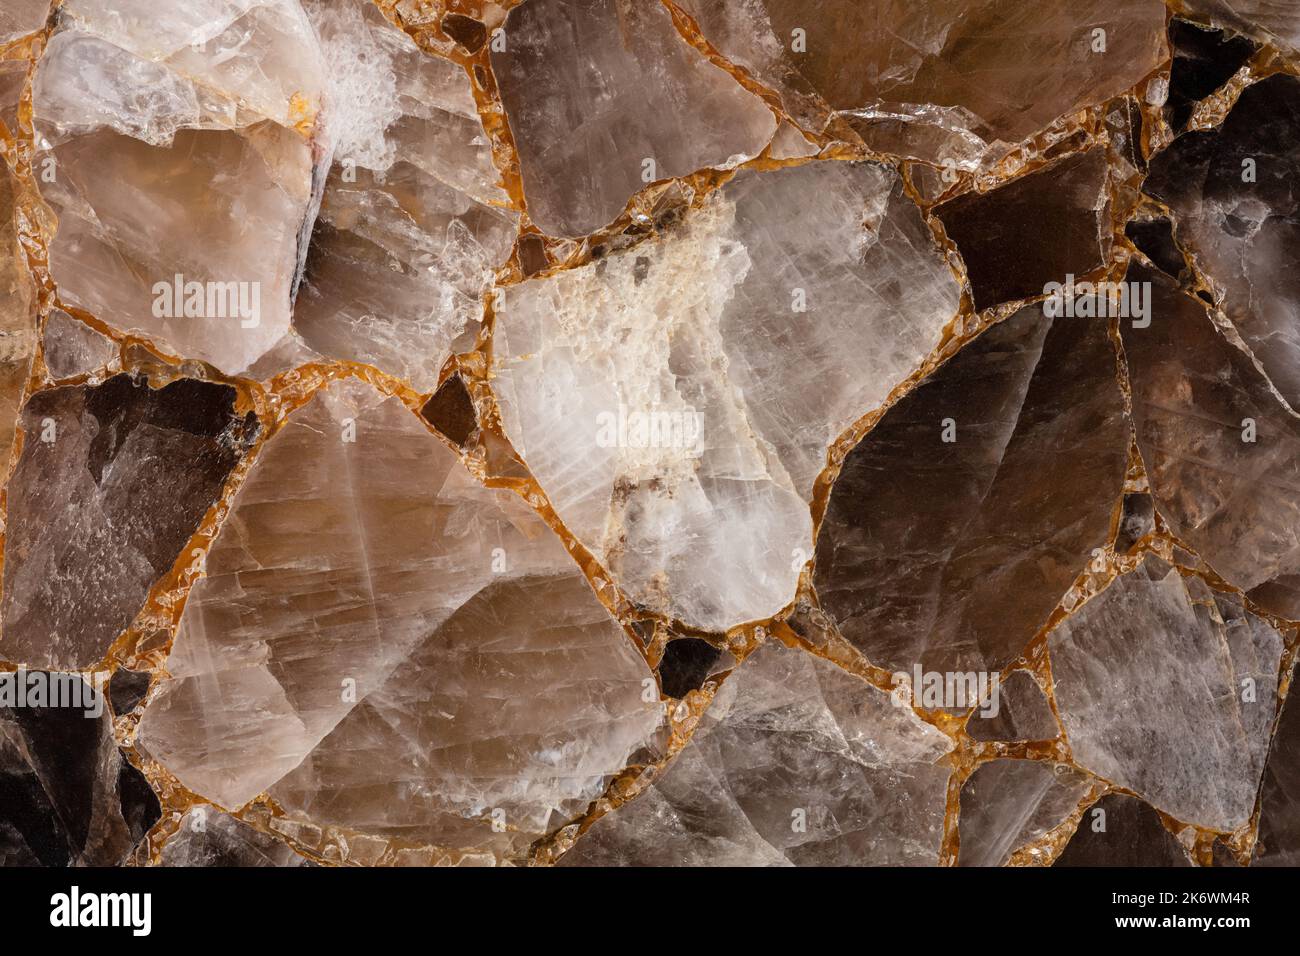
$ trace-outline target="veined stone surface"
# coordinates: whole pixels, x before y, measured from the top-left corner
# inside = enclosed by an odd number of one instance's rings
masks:
[[[123,374],[97,386],[71,386],[44,391],[30,398],[22,412],[23,451],[7,489],[11,517],[7,526],[0,654],[42,667],[83,668],[100,660],[141,609],[151,586],[170,570],[210,507],[220,499],[224,482],[257,433],[256,420],[236,413],[232,388],[183,379],[157,389]]]
[[[325,60],[331,65],[325,119],[335,152],[294,313],[294,325],[308,345],[322,353],[371,364],[404,378],[421,391],[431,389],[456,337],[482,314],[481,296],[513,246],[519,219],[499,181],[464,67],[423,53],[368,0],[322,0],[304,5],[320,37]]]
[[[571,532],[601,557],[633,600],[699,627],[717,630],[773,614],[790,600],[812,537],[808,501],[830,443],[857,418],[876,407],[934,347],[956,308],[957,286],[923,222],[890,170],[871,164],[820,163],[758,174],[745,172],[663,237],[588,266],[506,290],[498,318],[493,386],[508,434]]]
[[[1134,572],[1121,576],[1049,636],[1056,696],[1066,734],[1079,764],[1132,791],[1177,818],[1227,832],[1247,823],[1254,806],[1276,708],[1278,671],[1284,642],[1277,631],[1230,596],[1212,594],[1198,579],[1184,580],[1178,570],[1150,556]]]
[[[49,13],[51,4],[48,0],[8,0],[0,14],[0,43],[4,43],[37,31],[43,26]]]
[[[0,0],[0,865],[326,868],[344,866],[1283,866],[1300,861],[1300,705],[1292,700],[1300,627],[1300,295],[1295,265],[1300,92],[1299,7],[1283,0]],[[1059,931],[1060,906],[987,905],[956,887],[967,928]],[[22,673],[74,687],[106,682],[106,706],[90,715],[7,692]],[[354,921],[323,893],[320,911],[284,920],[298,944]],[[887,897],[869,894],[872,941],[895,919]],[[634,915],[688,898],[671,878]],[[753,900],[722,881],[708,897],[734,909]],[[508,919],[516,898],[484,893]]]
[[[1013,0],[894,0],[864,5],[851,0],[745,0],[725,4],[704,0],[674,0],[696,19],[704,35],[726,55],[780,93],[788,110],[816,130],[829,111],[843,111],[872,147],[943,164],[970,167],[989,159],[1071,111],[1107,100],[1152,73],[1163,58],[1165,7],[1156,0],[1046,0],[1028,7]]]
[[[938,861],[948,770],[940,760],[952,748],[949,739],[875,688],[810,654],[769,643],[744,662],[719,695],[686,749],[649,789],[623,808],[602,818],[562,861],[563,865],[932,865]]]
[[[1042,838],[1051,830],[1069,818],[1091,786],[1088,778],[1067,766],[1037,761],[999,759],[980,765],[963,786],[960,798],[962,807],[958,864],[964,866],[1000,865],[1008,861],[1013,853]]]
[[[818,536],[814,581],[823,606],[845,638],[873,663],[896,671],[1001,670],[1020,655],[1108,535],[1112,510],[1122,491],[1128,428],[1105,324],[1091,319],[1045,318],[1041,306],[1028,306],[983,333],[894,406],[845,459]]]
[[[651,735],[663,711],[641,695],[649,670],[549,530],[512,495],[482,489],[409,409],[360,382],[347,379],[318,394],[269,441],[206,560],[207,575],[190,595],[162,688],[150,702],[140,730],[144,747],[191,789],[232,810],[269,789],[282,807],[361,832],[460,848],[495,842],[511,852],[582,810]],[[496,836],[492,812],[504,813],[511,829]]]
[[[204,360],[231,374],[247,369],[287,332],[302,253],[302,236],[315,214],[313,127],[319,117],[325,68],[316,36],[296,0],[187,3],[169,6],[163,16],[146,0],[67,0],[37,71],[33,93],[42,194],[59,219],[49,262],[64,302],[84,309],[122,331],[139,333],[174,353]]]
[[[705,167],[729,168],[758,154],[776,131],[776,121],[761,99],[742,88],[682,39],[664,5],[633,0],[531,0],[512,9],[502,29],[504,42],[493,48],[492,60],[508,118],[520,152],[520,164],[530,215],[544,233],[579,237],[603,227],[619,216],[631,195],[651,181],[688,174]]]

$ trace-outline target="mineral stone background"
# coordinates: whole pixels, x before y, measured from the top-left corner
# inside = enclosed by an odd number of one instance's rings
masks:
[[[4,474],[0,673],[0,863],[10,866],[629,865],[1292,865],[1300,863],[1300,703],[1290,701],[1300,613],[1300,4],[1271,0],[46,0],[0,0],[0,475]],[[4,687],[61,673],[106,689],[103,713],[15,699]],[[1052,309],[1053,287],[1123,282],[1130,314]],[[952,697],[965,676],[998,687],[996,697]]]

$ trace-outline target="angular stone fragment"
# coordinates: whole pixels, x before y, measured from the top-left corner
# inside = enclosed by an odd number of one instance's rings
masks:
[[[1192,864],[1186,852],[1176,838],[1162,824],[1158,814],[1145,802],[1125,794],[1113,793],[1103,798],[1085,812],[1074,835],[1053,864],[1064,867],[1188,867]]]
[[[1046,696],[1034,677],[1027,671],[1015,671],[1000,683],[997,713],[985,717],[983,708],[976,708],[967,722],[966,729],[969,735],[976,740],[1024,741],[1053,739],[1059,736],[1059,728]]]
[[[1295,268],[1296,250],[1300,245],[1300,197],[1292,187],[1300,173],[1300,78],[1278,74],[1245,89],[1219,130],[1187,132],[1154,159],[1144,189],[1169,204],[1176,215],[1178,241],[1213,280],[1217,301],[1279,391],[1293,407],[1300,407],[1300,269]]]
[[[1000,866],[1008,862],[1015,851],[1041,838],[1071,815],[1089,789],[1090,779],[1065,765],[1055,765],[1040,761],[998,759],[980,765],[962,787],[960,801],[958,866]]]
[[[1215,24],[1229,27],[1275,45],[1292,50],[1300,49],[1300,9],[1288,0],[1183,0],[1183,6],[1189,13],[1208,19]]]
[[[210,507],[218,501],[225,481],[258,431],[255,416],[236,413],[233,388],[181,378],[157,390],[127,375],[119,375],[98,386],[67,386],[39,392],[29,400],[23,411],[24,450],[9,484],[0,655],[35,666],[80,669],[97,663],[140,610],[153,583],[169,571]]]
[[[1151,325],[1135,329],[1130,322],[1120,323],[1132,387],[1136,436],[1158,507],[1174,533],[1191,546],[1227,581],[1246,590],[1267,609],[1295,619],[1300,612],[1300,482],[1295,469],[1300,456],[1300,422],[1282,404],[1249,357],[1225,338],[1199,301],[1179,293],[1162,274],[1134,265],[1129,269],[1128,281],[1151,283]]]
[[[237,497],[187,603],[167,669],[171,677],[152,698],[141,724],[141,744],[188,787],[223,806],[235,809],[266,789],[294,818],[405,840],[519,856],[530,843],[587,806],[652,733],[661,715],[658,704],[641,699],[650,671],[551,532],[515,495],[484,489],[472,480],[454,456],[397,398],[385,399],[359,380],[344,380],[319,393],[270,440]],[[494,812],[508,827],[498,834]]]
[[[874,664],[910,674],[918,662],[926,671],[1000,670],[1017,658],[1109,534],[1112,510],[1122,491],[1129,437],[1105,320],[1046,318],[1040,306],[1029,306],[986,331],[895,405],[847,456],[830,497],[817,542],[814,581],[823,608],[836,622],[841,633]]]
[[[865,4],[852,0],[676,0],[677,5],[694,17],[706,38],[730,59],[781,95],[784,107],[815,132],[824,126],[829,110],[843,111],[873,148],[942,164],[945,159],[969,168],[998,159],[1008,148],[1061,117],[1125,91],[1154,71],[1165,57],[1165,7],[1156,0],[1049,0],[1029,5],[1013,0],[933,0]]]
[[[482,295],[513,246],[519,218],[500,184],[465,70],[450,61],[425,54],[369,0],[309,0],[304,4],[331,66],[326,125],[335,151],[294,312],[294,325],[307,345],[324,354],[371,364],[409,381],[418,390],[432,389],[453,339],[482,316]]]
[[[830,443],[858,417],[876,407],[932,350],[956,308],[956,284],[915,207],[903,195],[895,174],[877,165],[824,162],[760,173],[743,172],[672,230],[604,260],[506,290],[494,332],[494,387],[506,431],[568,528],[602,560],[631,599],[711,632],[773,614],[791,599],[812,532],[808,501]]]
[[[43,27],[49,14],[51,5],[50,0],[5,0],[4,8],[0,8],[0,45],[27,34],[34,33]]]
[[[103,367],[116,353],[117,349],[113,341],[59,309],[51,310],[46,320],[42,337],[42,353],[49,375],[56,379],[69,378],[87,374]]]
[[[34,682],[40,682],[49,694],[39,706],[31,704],[32,697],[15,697],[0,704],[0,815],[0,866],[111,866],[122,862],[160,815],[158,801],[143,776],[123,756],[113,741],[111,720],[103,701],[79,675],[21,671],[0,676],[7,686],[5,695],[17,695],[16,680],[25,682],[24,696],[33,692]]]
[[[167,839],[158,862],[159,866],[194,867],[298,867],[315,865],[281,840],[262,832],[230,815],[212,807],[195,807],[182,816],[177,832]]]
[[[940,760],[953,747],[949,739],[876,688],[808,653],[769,642],[749,657],[725,683],[690,742],[651,787],[624,806],[601,817],[561,860],[561,865],[935,865],[938,861],[949,770]]]
[[[1006,301],[1042,295],[1048,282],[1065,282],[1068,273],[1080,277],[1103,265],[1102,214],[1107,199],[1105,191],[1106,161],[1104,152],[1099,149],[1071,157],[1017,179],[985,194],[970,193],[940,205],[934,210],[965,261],[977,310]]]
[[[471,397],[460,375],[453,375],[442,384],[421,410],[421,416],[455,444],[462,445],[469,439],[478,426],[476,410]]]
[[[1293,697],[1296,686],[1293,674],[1292,690],[1284,704],[1271,744],[1261,789],[1258,840],[1252,860],[1252,866],[1300,866],[1300,702]]]
[[[1181,132],[1197,103],[1217,90],[1234,75],[1256,50],[1256,45],[1243,37],[1226,35],[1221,31],[1209,30],[1180,18],[1170,20],[1170,37],[1173,53],[1166,112],[1174,132]]]
[[[630,196],[650,182],[689,174],[705,167],[727,168],[760,153],[776,129],[775,117],[761,101],[683,40],[663,4],[630,0],[532,0],[512,8],[504,26],[504,49],[493,48],[492,64],[518,152],[530,217],[545,234],[580,237],[607,225],[621,214]]]
[[[37,71],[33,90],[39,169],[56,171],[41,178],[41,192],[58,217],[58,230],[50,249],[50,267],[64,302],[84,309],[115,328],[145,336],[171,352],[206,361],[231,374],[244,370],[276,343],[286,332],[307,229],[315,213],[313,125],[320,108],[323,66],[314,34],[296,0],[242,0],[238,3],[174,5],[161,15],[152,0],[118,0],[109,9],[96,0],[67,0]]]
[[[27,382],[36,341],[36,303],[35,292],[18,239],[17,220],[18,184],[4,161],[0,158],[0,473],[7,474],[23,390]]]
[[[1077,763],[1110,781],[1131,790],[1176,819],[1228,832],[1246,823],[1253,811],[1275,710],[1282,638],[1270,625],[1247,610],[1232,596],[1212,593],[1196,578],[1183,579],[1177,570],[1150,554],[1136,570],[1120,577],[1056,627],[1048,638],[1058,709]]]

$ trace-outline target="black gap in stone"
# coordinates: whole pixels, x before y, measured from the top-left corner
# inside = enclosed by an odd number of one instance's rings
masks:
[[[681,698],[691,691],[699,689],[709,675],[711,669],[722,653],[706,641],[696,638],[678,638],[669,642],[659,665],[659,671],[664,692],[674,698]]]
[[[1173,53],[1169,92],[1166,107],[1168,119],[1174,131],[1179,132],[1184,129],[1197,103],[1220,88],[1256,52],[1256,45],[1244,37],[1226,35],[1223,31],[1206,29],[1179,18],[1170,21],[1169,35]]]

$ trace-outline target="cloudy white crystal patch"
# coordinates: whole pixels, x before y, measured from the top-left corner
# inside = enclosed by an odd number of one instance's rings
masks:
[[[873,164],[819,163],[762,173],[743,172],[678,225],[655,239],[586,266],[503,290],[495,330],[493,382],[505,429],[570,531],[601,559],[633,600],[703,628],[720,629],[773,614],[789,601],[812,544],[808,501],[831,442],[858,417],[875,408],[936,346],[957,305],[959,287],[917,210],[904,196],[895,173]],[[645,441],[632,430],[612,442],[602,424],[636,415],[698,422],[698,442]]]

